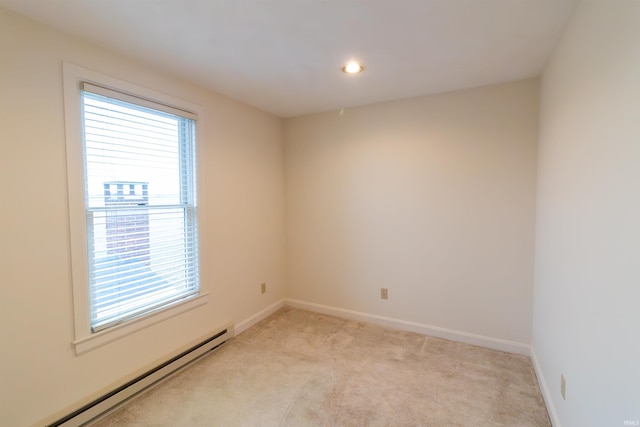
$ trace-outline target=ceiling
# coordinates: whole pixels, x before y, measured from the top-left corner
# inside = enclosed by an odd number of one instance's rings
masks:
[[[174,74],[278,116],[287,117],[522,79],[539,75],[555,45],[577,0],[0,0],[1,6]],[[349,59],[366,63],[366,72],[356,76],[343,75],[340,67]]]

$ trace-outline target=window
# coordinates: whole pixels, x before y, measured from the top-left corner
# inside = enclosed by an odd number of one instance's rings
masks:
[[[140,88],[133,88],[146,93],[140,95],[132,90],[132,84],[121,90],[117,81],[65,63],[65,99],[68,128],[78,127],[80,138],[68,138],[69,179],[75,307],[81,314],[76,317],[76,352],[80,353],[185,310],[202,304],[199,279],[197,195],[196,188],[196,136],[197,112],[179,105],[180,101],[162,102],[148,95],[167,98]],[[80,216],[81,227],[73,221]]]
[[[91,326],[94,332],[139,316],[171,303],[197,294],[199,290],[194,155],[194,119],[182,116],[188,113],[174,114],[120,100],[122,94],[83,82],[82,96],[85,184],[85,201],[87,232]]]

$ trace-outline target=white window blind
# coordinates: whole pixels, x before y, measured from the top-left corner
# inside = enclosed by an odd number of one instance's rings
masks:
[[[86,211],[90,315],[91,329],[95,332],[152,312],[197,295],[199,291],[199,274],[195,161],[195,114],[84,82],[82,89],[82,115],[85,169],[85,207]]]

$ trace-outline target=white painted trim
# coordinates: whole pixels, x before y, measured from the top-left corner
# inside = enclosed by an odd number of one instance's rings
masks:
[[[207,303],[209,296],[208,292],[193,298],[179,302],[167,307],[137,318],[130,320],[126,323],[120,324],[77,340],[72,343],[75,349],[76,355],[80,355],[96,348],[112,342],[118,339],[161,322],[177,315],[194,309]]]
[[[459,331],[408,321],[349,310],[291,299],[285,299],[286,305],[293,307],[321,313],[339,317],[371,323],[398,329],[465,343],[501,351],[529,356],[530,354],[530,346],[526,344]]]
[[[281,308],[285,306],[285,301],[286,300],[282,299],[244,320],[234,325],[234,334],[237,335],[249,328],[270,315],[274,313]]]
[[[561,427],[561,426],[547,383],[544,376],[533,346],[531,348],[531,359],[545,404],[552,423],[553,427]]]
[[[86,220],[84,205],[84,181],[80,83],[85,82],[94,83],[101,86],[115,88],[126,93],[133,94],[187,111],[191,111],[201,119],[195,122],[197,139],[202,140],[204,108],[196,104],[150,89],[68,63],[62,62],[67,162],[67,176],[69,211],[69,223],[71,250],[71,265],[75,340],[72,343],[77,356],[103,345],[181,313],[191,310],[209,302],[205,281],[201,279],[200,296],[172,305],[140,318],[96,333],[91,332],[90,322],[87,255]],[[200,157],[204,158],[202,151],[205,144],[196,143],[196,162]],[[199,187],[205,180],[198,174],[196,188],[200,188],[198,197],[205,192]],[[196,174],[200,170],[197,163]],[[204,223],[199,216],[199,224]]]

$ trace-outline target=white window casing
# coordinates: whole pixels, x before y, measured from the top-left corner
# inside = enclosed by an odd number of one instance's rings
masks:
[[[63,67],[71,248],[76,354],[80,354],[206,303],[209,296],[201,286],[199,276],[197,171],[196,138],[201,136],[202,107],[64,62]]]

